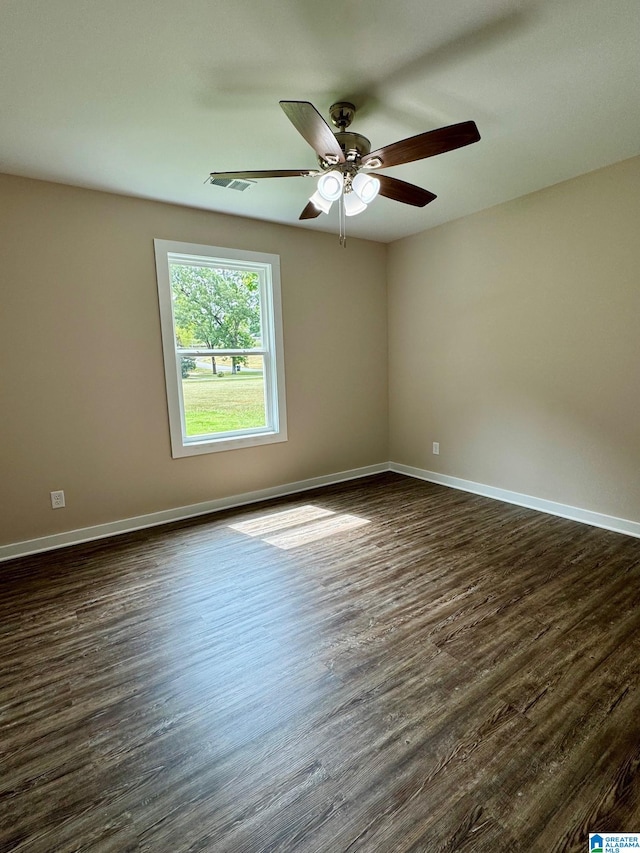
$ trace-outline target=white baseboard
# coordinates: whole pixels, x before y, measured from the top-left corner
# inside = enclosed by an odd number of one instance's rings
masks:
[[[388,471],[389,467],[387,462],[368,466],[233,496],[153,513],[24,541],[0,546],[0,562],[24,556],[143,529],[175,521],[185,520],[193,517],[288,495]]]
[[[640,523],[603,514],[515,492],[494,487],[393,462],[389,464],[388,470],[430,482],[491,498],[601,528],[635,537],[640,538]]]
[[[389,471],[539,511],[634,537],[640,538],[640,522],[623,519],[543,499],[397,463],[391,462],[368,466],[228,497],[65,532],[30,540],[0,546],[0,562],[15,558],[121,534],[250,504]]]

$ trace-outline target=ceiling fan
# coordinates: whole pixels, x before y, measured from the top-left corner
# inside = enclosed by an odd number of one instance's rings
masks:
[[[463,147],[478,141],[481,137],[474,121],[468,121],[425,132],[372,151],[370,141],[362,135],[348,130],[357,110],[351,102],[337,102],[330,107],[330,118],[337,131],[333,131],[313,105],[305,101],[280,101],[280,106],[293,125],[314,150],[318,158],[319,170],[273,170],[211,173],[209,180],[250,180],[287,177],[319,177],[318,186],[300,215],[301,220],[311,219],[329,211],[333,201],[340,201],[340,242],[345,243],[344,217],[361,213],[377,194],[415,207],[423,207],[435,199],[436,195],[413,184],[382,174],[371,175],[374,171],[423,159]]]

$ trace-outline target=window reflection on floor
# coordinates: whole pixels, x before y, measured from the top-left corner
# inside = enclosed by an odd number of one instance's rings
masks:
[[[357,528],[370,523],[368,519],[355,515],[335,512],[311,505],[307,505],[282,512],[268,514],[255,519],[230,525],[231,529],[262,540],[283,550],[287,550]]]

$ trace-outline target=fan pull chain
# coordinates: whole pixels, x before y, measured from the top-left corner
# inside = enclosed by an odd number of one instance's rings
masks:
[[[339,226],[340,232],[339,239],[340,245],[344,248],[346,248],[346,221],[344,201],[344,197],[342,194],[339,198]]]

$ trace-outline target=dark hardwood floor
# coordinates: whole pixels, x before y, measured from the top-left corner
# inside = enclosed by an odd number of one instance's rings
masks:
[[[201,519],[18,560],[0,566],[0,725],[1,729],[0,850],[24,853],[176,853],[204,851],[231,853],[423,853],[435,851],[587,851],[587,832],[640,831],[640,541],[390,473]]]

